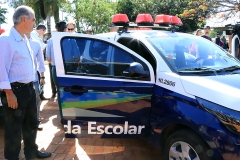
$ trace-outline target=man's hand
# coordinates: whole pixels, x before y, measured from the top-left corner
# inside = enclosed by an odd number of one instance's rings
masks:
[[[45,80],[41,78],[40,79],[40,85],[44,85],[45,84]]]
[[[4,92],[5,90],[7,100],[8,106],[9,107],[13,109],[17,109],[18,108],[18,104],[17,99],[15,95],[12,91],[11,89],[5,89]]]

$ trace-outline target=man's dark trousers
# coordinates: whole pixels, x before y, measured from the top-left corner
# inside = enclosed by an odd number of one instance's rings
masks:
[[[4,138],[5,146],[4,154],[6,159],[11,160],[19,160],[18,156],[20,152],[21,148],[21,141],[23,137],[24,145],[24,152],[26,159],[31,159],[35,158],[37,153],[38,147],[35,142],[37,133],[37,115],[36,98],[35,91],[33,87],[33,84],[29,84],[21,87],[12,86],[12,90],[17,98],[18,104],[18,108],[16,109],[9,108],[7,102],[5,93],[2,94],[2,102],[4,107],[5,127],[5,134]]]
[[[50,62],[49,64],[49,68],[50,76],[51,87],[52,91],[52,95],[56,95],[56,88],[55,84],[53,80],[52,70],[52,66]]]

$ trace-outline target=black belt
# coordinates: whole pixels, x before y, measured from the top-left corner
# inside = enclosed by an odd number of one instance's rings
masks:
[[[14,86],[18,87],[23,86],[21,87],[25,86],[28,86],[33,84],[33,82],[26,83],[14,82],[10,84],[12,85],[10,86]]]

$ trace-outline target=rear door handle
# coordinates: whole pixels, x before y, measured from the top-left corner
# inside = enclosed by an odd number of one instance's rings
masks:
[[[67,92],[75,93],[79,94],[83,94],[88,92],[88,90],[84,89],[80,89],[68,88],[64,88],[64,91]]]

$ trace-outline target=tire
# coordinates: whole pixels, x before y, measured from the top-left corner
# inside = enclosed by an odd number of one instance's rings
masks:
[[[207,144],[195,133],[189,130],[179,130],[170,135],[165,144],[164,149],[164,160],[212,160],[213,158],[213,152]]]

